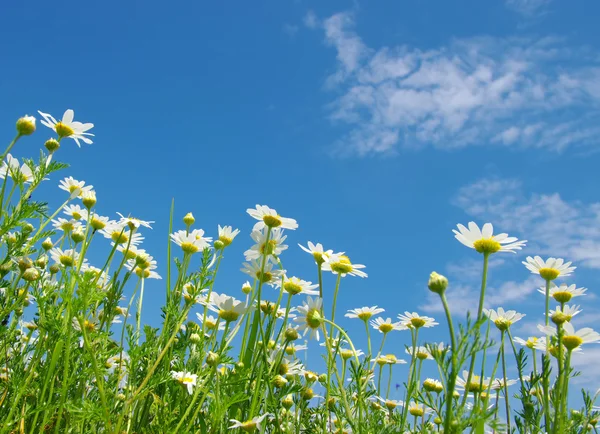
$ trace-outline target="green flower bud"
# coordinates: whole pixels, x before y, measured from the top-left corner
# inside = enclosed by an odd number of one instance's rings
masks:
[[[444,293],[448,285],[448,281],[446,277],[435,272],[431,272],[429,280],[428,285],[429,290],[435,293],[440,294]]]
[[[16,125],[17,132],[21,136],[25,136],[30,135],[34,133],[36,129],[36,119],[32,116],[27,115],[17,120]]]

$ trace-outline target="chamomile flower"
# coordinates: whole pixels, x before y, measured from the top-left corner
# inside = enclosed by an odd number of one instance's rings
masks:
[[[490,378],[483,378],[477,375],[472,374],[470,380],[467,385],[469,373],[467,370],[462,370],[462,378],[457,375],[456,382],[457,389],[465,391],[465,390],[470,393],[479,393],[484,392],[487,388],[490,382]]]
[[[368,321],[372,316],[377,315],[385,311],[385,309],[376,307],[378,306],[374,306],[372,307],[363,307],[349,310],[345,315],[345,317],[352,318],[357,318],[363,321]]]
[[[521,250],[526,244],[526,240],[520,241],[514,237],[510,237],[505,233],[493,236],[493,225],[490,223],[485,223],[481,229],[473,222],[469,222],[468,229],[461,224],[457,224],[458,230],[453,230],[456,239],[464,245],[475,250],[480,253],[485,254],[492,254],[498,252],[514,252],[516,250]]]
[[[131,245],[136,246],[142,242],[144,238],[141,234],[137,233],[133,233],[126,227],[117,222],[109,221],[104,228],[99,231],[104,237],[111,240],[117,244]]]
[[[85,181],[79,181],[70,176],[70,177],[61,180],[59,184],[59,188],[67,192],[71,195],[75,194],[77,197],[81,197],[82,193],[85,191],[89,191],[93,189],[93,186],[90,185],[88,186],[85,185]]]
[[[285,353],[289,356],[294,356],[300,351],[302,351],[307,350],[308,346],[306,345],[297,345],[293,343],[288,343],[288,344],[285,349]]]
[[[499,390],[504,389],[505,385],[504,379],[502,378],[496,378],[492,383],[491,389],[494,390]],[[511,379],[507,379],[506,382],[506,387],[509,387],[517,383],[517,380]]]
[[[204,231],[201,229],[194,229],[188,233],[184,230],[178,231],[170,235],[172,241],[179,246],[180,246],[184,253],[193,254],[210,247],[211,237],[204,237]]]
[[[381,333],[386,334],[394,330],[399,331],[407,329],[407,327],[400,322],[392,323],[391,318],[384,319],[380,317],[370,321],[370,325]]]
[[[404,402],[400,400],[385,399],[381,397],[377,396],[372,397],[381,402],[387,409],[391,411],[398,407],[402,407],[404,406]]]
[[[59,248],[52,248],[49,252],[51,257],[53,261],[65,267],[72,267],[78,264],[79,258],[79,253],[72,249],[63,250]]]
[[[230,426],[229,429],[234,429],[239,428],[245,432],[253,432],[261,430],[261,424],[266,417],[270,416],[269,412],[259,416],[255,417],[244,422],[241,422],[235,419],[230,419],[230,421],[233,425]]]
[[[495,324],[498,329],[502,331],[506,331],[511,325],[520,320],[526,315],[524,314],[520,314],[513,310],[506,311],[501,307],[496,310],[490,309],[483,309],[484,314]]]
[[[405,311],[404,315],[400,314],[398,316],[401,324],[408,328],[419,328],[423,327],[428,328],[433,327],[438,324],[432,317],[422,316],[413,311],[412,313]]]
[[[322,303],[322,299],[318,297],[312,298],[309,295],[302,306],[298,307],[299,316],[294,319],[294,322],[300,324],[298,330],[303,332],[304,336],[308,331],[310,334],[310,338],[316,338],[318,341],[320,337],[319,330],[323,323],[323,319],[321,315]]]
[[[422,346],[419,346],[415,347],[407,347],[405,350],[406,353],[412,357],[413,356],[420,360],[433,360],[433,358],[429,351],[426,347]]]
[[[319,285],[311,282],[300,279],[297,277],[289,277],[291,278],[284,277],[283,284],[283,288],[288,294],[293,295],[301,294],[312,295],[319,295],[319,291],[315,290]],[[281,286],[278,280],[277,287]]]
[[[347,256],[340,253],[338,254],[332,254],[325,257],[325,261],[322,265],[322,270],[331,272],[334,274],[338,274],[345,278],[346,275],[357,276],[363,278],[369,277],[365,272],[361,271],[366,266],[361,264],[353,264]]]
[[[78,205],[68,205],[64,207],[63,212],[74,220],[87,220],[88,215],[88,211],[84,208],[83,208]]]
[[[589,328],[583,328],[576,331],[571,323],[566,322],[562,325],[563,331],[562,343],[569,351],[575,350],[585,343],[591,343],[600,342],[600,334]],[[537,325],[540,330],[549,336],[556,336],[557,331],[555,328],[548,326],[543,326]]]
[[[559,286],[553,285],[550,289],[549,295],[555,299],[559,303],[566,303],[570,301],[572,297],[577,297],[585,295],[587,288],[579,288],[574,284],[568,285],[563,283]],[[546,294],[546,287],[542,287],[537,290],[542,294]]]
[[[197,375],[186,371],[176,372],[178,371],[171,371],[171,375],[173,379],[174,379],[186,387],[189,394],[192,395],[193,393],[193,389],[197,384]]]
[[[213,292],[210,299],[209,309],[217,313],[220,318],[227,322],[231,322],[235,321],[249,309],[243,302],[238,300],[233,297]]]
[[[0,179],[5,179],[7,175],[12,178],[16,183],[22,182],[27,184],[33,182],[34,174],[32,170],[28,165],[24,163],[20,167],[18,160],[11,155],[12,154],[7,154],[6,161],[3,161],[0,167]]]
[[[214,330],[218,328],[219,332],[225,329],[225,323],[219,321],[219,319],[214,317],[211,315],[207,315],[206,317],[206,321],[204,321],[204,314],[198,313],[196,313],[197,318],[199,322],[204,324],[205,328],[208,330]]]
[[[529,271],[534,274],[538,274],[545,280],[550,281],[555,280],[558,276],[566,277],[572,274],[576,267],[571,267],[572,262],[564,262],[564,259],[551,257],[544,261],[540,256],[535,256],[534,258],[528,257],[522,262]]]
[[[262,261],[254,260],[252,261],[243,263],[243,267],[245,267],[240,270],[255,279],[256,279],[272,286],[276,286],[281,280],[281,279],[285,273],[285,270],[277,269],[273,269],[273,264],[270,262],[266,262],[263,269],[262,265]]]
[[[283,235],[283,231],[278,228],[272,229],[269,235],[267,227],[257,230],[252,231],[251,237],[257,243],[244,253],[246,260],[249,261],[258,259],[264,255],[268,256],[272,255],[279,256],[282,252],[288,248],[288,246],[283,244],[287,236]],[[267,243],[267,235],[269,239]]]
[[[92,140],[87,137],[91,136],[95,136],[91,133],[86,132],[95,126],[91,123],[82,123],[74,120],[74,112],[71,108],[64,112],[62,119],[58,121],[49,114],[38,111],[38,112],[43,118],[40,123],[56,132],[60,138],[68,137],[73,139],[80,148],[79,140],[81,140],[87,144],[93,144]]]
[[[137,229],[141,226],[152,229],[151,225],[155,221],[146,221],[128,216],[128,217],[122,216],[124,215],[118,212],[117,213],[120,217],[118,223],[124,226],[129,226],[131,230]]]
[[[151,261],[150,265],[142,268],[135,260],[131,259],[125,263],[125,267],[129,270],[136,274],[140,279],[163,279],[155,270],[157,268],[156,261]]]
[[[267,206],[257,204],[255,209],[247,209],[247,213],[252,217],[260,221],[254,226],[254,230],[259,230],[266,226],[270,228],[277,228],[295,230],[298,226],[296,220],[289,218],[281,217],[276,210],[272,209]]]
[[[579,305],[564,305],[561,310],[561,306],[556,306],[554,310],[549,310],[549,317],[555,317],[555,315],[561,317],[561,321],[571,321],[572,318],[581,312]]]
[[[307,246],[309,247],[305,247],[299,244],[298,244],[300,248],[306,252],[311,254],[315,260],[318,266],[325,262],[326,258],[333,254],[333,250],[329,250],[325,251],[321,243],[314,244],[308,240]]]
[[[222,243],[223,247],[229,246],[237,235],[241,232],[237,229],[233,230],[232,226],[222,226],[218,225],[218,240]]]
[[[539,338],[534,336],[530,337],[529,336],[527,340],[521,339],[523,338],[516,337],[512,340],[516,343],[517,343],[522,346],[526,347],[530,349],[536,349],[536,345],[539,340]]]
[[[74,219],[67,220],[61,217],[57,217],[59,218],[52,220],[52,226],[56,229],[67,233],[72,232],[77,229],[81,227],[81,222]]]

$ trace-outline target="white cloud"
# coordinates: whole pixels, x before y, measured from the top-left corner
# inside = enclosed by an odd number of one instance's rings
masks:
[[[530,17],[544,12],[546,8],[552,0],[506,0],[505,3],[508,8],[518,13],[527,17]]]
[[[499,144],[508,146],[543,147],[559,151],[571,146],[584,146],[596,143],[600,132],[600,72],[598,55],[583,49],[572,49],[561,40],[553,38],[531,39],[481,37],[453,41],[442,48],[425,50],[409,46],[385,47],[374,49],[368,47],[354,30],[354,18],[352,13],[337,13],[319,24],[314,14],[304,22],[324,30],[326,43],[337,50],[337,69],[328,78],[326,84],[340,93],[329,105],[332,122],[347,124],[351,130],[339,142],[338,152],[360,155],[393,152],[399,147],[417,148],[430,145],[440,148],[455,148],[474,145]]]
[[[525,194],[520,182],[514,179],[484,179],[461,188],[454,199],[454,203],[475,219],[493,222],[500,231],[530,240],[528,249],[531,253],[563,257],[575,263],[575,265],[591,268],[600,268],[600,203],[587,203],[565,200],[557,193]]]

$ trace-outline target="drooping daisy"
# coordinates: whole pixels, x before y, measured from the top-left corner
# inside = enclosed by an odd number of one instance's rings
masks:
[[[587,327],[576,331],[571,323],[566,322],[562,324],[563,332],[562,343],[570,351],[577,349],[585,343],[591,343],[600,342],[600,334],[592,329]],[[557,332],[556,328],[548,326],[544,326],[538,325],[538,329],[549,336],[556,336]]]
[[[372,316],[377,315],[385,311],[383,308],[379,308],[376,306],[371,307],[363,307],[349,310],[345,315],[345,317],[352,318],[357,318],[363,321],[368,321]]]
[[[24,163],[20,167],[18,160],[11,155],[12,154],[7,154],[6,161],[3,161],[0,167],[0,179],[4,179],[8,176],[10,177],[17,183],[23,182],[24,183],[29,183],[33,182],[34,174],[32,170],[28,165]]]
[[[261,424],[266,417],[270,416],[269,412],[262,415],[251,419],[244,422],[241,422],[235,419],[230,419],[230,421],[233,425],[228,428],[233,429],[240,428],[242,431],[252,433],[250,432],[261,431]]]
[[[325,261],[322,265],[322,269],[325,271],[330,271],[334,274],[339,274],[343,277],[348,274],[352,276],[356,276],[364,278],[369,276],[364,272],[360,270],[366,267],[365,265],[359,264],[352,264],[348,256],[341,254],[332,254],[325,257]]]
[[[299,323],[298,331],[303,331],[304,336],[308,332],[310,332],[310,338],[320,339],[319,330],[323,323],[323,319],[321,315],[322,303],[322,299],[318,297],[313,298],[308,296],[306,300],[302,306],[298,307],[299,316],[294,319],[294,322]]]
[[[129,226],[131,230],[139,228],[141,226],[151,229],[152,229],[151,224],[155,222],[153,221],[145,221],[137,218],[129,217],[131,216],[126,217],[122,214],[118,212],[117,213],[120,217],[119,223],[122,225],[125,225]]]
[[[85,181],[79,181],[74,179],[74,178],[70,176],[62,180],[61,180],[59,184],[59,188],[66,191],[70,194],[76,194],[80,197],[84,191],[89,191],[93,189],[93,186],[90,185],[88,186],[85,185]]]
[[[264,283],[274,286],[280,283],[282,277],[285,273],[285,270],[277,269],[273,269],[273,264],[269,262],[266,262],[263,269],[261,261],[254,260],[252,261],[243,263],[243,267],[241,271],[249,275],[253,278]]]
[[[329,250],[325,251],[321,243],[314,244],[308,240],[307,246],[309,247],[305,247],[299,244],[298,244],[300,248],[306,252],[312,254],[318,266],[324,263],[327,257],[333,254],[333,250]]]
[[[485,254],[492,254],[499,251],[504,252],[514,252],[516,250],[521,250],[526,244],[526,240],[520,241],[515,237],[510,237],[505,233],[493,236],[493,225],[490,223],[485,223],[481,229],[473,222],[469,222],[468,229],[460,223],[457,226],[459,230],[453,230],[456,239],[464,245],[475,250],[480,253]]]
[[[218,225],[218,240],[223,244],[223,248],[229,246],[237,235],[241,232],[237,229],[233,230],[232,226],[222,226]]]
[[[408,328],[419,328],[423,327],[428,328],[433,327],[438,324],[434,318],[429,317],[420,315],[415,312],[411,312],[405,311],[404,315],[400,314],[398,316],[401,324]]]
[[[520,320],[526,315],[524,314],[520,314],[513,310],[506,311],[501,307],[496,310],[490,309],[483,309],[484,314],[495,324],[498,329],[502,331],[506,331],[511,325]]]
[[[297,277],[292,277],[290,278],[284,277],[283,284],[283,289],[291,295],[303,294],[310,295],[319,295],[319,291],[315,290],[319,285],[311,282],[300,279]],[[277,287],[280,286],[279,282],[278,280]]]
[[[214,292],[211,295],[210,303],[208,307],[217,313],[220,318],[227,322],[231,322],[235,321],[248,310],[245,303],[225,294],[218,294]]]
[[[399,331],[407,329],[407,327],[400,322],[392,323],[391,318],[384,319],[380,317],[370,321],[370,325],[381,333],[386,334],[394,330]]]
[[[287,236],[283,235],[283,231],[278,228],[272,229],[270,235],[267,228],[262,228],[264,229],[252,231],[251,236],[256,243],[248,250],[244,252],[245,258],[248,261],[258,259],[264,255],[268,256],[272,255],[279,256],[282,252],[288,248],[288,246],[283,244]],[[269,239],[267,243],[267,236],[269,235]]]
[[[574,284],[568,285],[563,283],[559,286],[553,285],[550,289],[549,295],[555,299],[559,303],[566,303],[570,301],[572,297],[577,297],[585,295],[587,288],[579,288]],[[546,294],[546,287],[542,287],[537,290],[542,294]]]
[[[272,209],[267,206],[257,204],[255,209],[247,209],[247,213],[252,217],[260,221],[254,226],[254,230],[259,230],[266,226],[272,228],[278,228],[294,230],[298,227],[296,220],[289,218],[281,217],[276,210]]]
[[[204,237],[204,231],[201,229],[194,229],[188,233],[184,230],[180,230],[170,235],[171,239],[176,245],[180,246],[183,252],[189,254],[193,254],[203,250],[206,248],[210,247],[211,237]]]
[[[528,256],[525,261],[522,262],[529,271],[534,274],[538,274],[545,280],[550,281],[555,280],[558,276],[566,277],[572,274],[576,267],[571,267],[572,262],[564,262],[564,259],[560,258],[548,258],[545,262],[540,256],[536,256],[533,258]]]
[[[68,137],[73,139],[80,148],[79,140],[81,140],[87,144],[91,144],[94,142],[86,136],[94,136],[94,134],[86,132],[95,126],[91,123],[84,123],[73,121],[74,117],[74,112],[71,108],[64,112],[62,119],[58,121],[49,114],[38,111],[44,119],[40,121],[43,125],[55,131],[60,138]]]
[[[193,394],[193,389],[197,384],[197,375],[185,371],[179,372],[175,371],[171,371],[171,375],[173,379],[177,380],[182,385],[186,386],[187,390],[190,395]]]
[[[421,404],[414,402],[413,402],[408,406],[408,410],[409,414],[415,417],[423,417],[424,414],[432,412],[430,411],[432,410],[428,408]]]

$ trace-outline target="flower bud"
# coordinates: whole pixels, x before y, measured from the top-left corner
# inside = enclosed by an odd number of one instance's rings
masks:
[[[190,212],[183,217],[183,222],[188,226],[194,225],[195,219],[192,213]]]
[[[279,375],[278,375],[273,378],[272,383],[275,387],[280,388],[284,387],[288,382],[283,376]]]
[[[77,229],[71,233],[71,239],[77,244],[83,241],[85,238],[84,232],[80,229]]]
[[[294,328],[290,328],[292,327],[288,328],[287,328],[284,333],[285,339],[288,341],[294,341],[298,339],[299,337],[298,331]]]
[[[560,325],[568,321],[567,314],[566,316],[563,312],[557,311],[556,311],[552,314],[551,318],[552,322],[557,325]]]
[[[224,249],[225,245],[221,240],[215,240],[213,244],[215,249],[218,250]]]
[[[56,139],[52,138],[51,138],[44,143],[44,145],[50,154],[52,154],[61,147],[59,143]]]
[[[201,338],[199,334],[195,333],[192,333],[190,336],[190,341],[195,344],[197,344],[201,342]]]
[[[97,200],[95,191],[91,190],[83,192],[82,197],[82,202],[85,207],[89,210],[96,204]]]
[[[252,287],[248,281],[242,285],[242,292],[247,295],[248,294],[252,291]]]
[[[446,277],[435,272],[431,272],[429,280],[428,285],[429,290],[435,293],[440,294],[444,293],[448,285],[448,281]]]
[[[59,272],[60,270],[60,266],[56,263],[51,266],[50,266],[49,270],[51,274],[55,274]]]
[[[0,265],[0,277],[2,278],[8,274],[11,270],[12,268],[12,264],[11,262],[7,262]]]
[[[321,384],[326,384],[327,382],[327,374],[324,373],[319,375],[318,380]]]
[[[206,361],[207,365],[213,367],[219,364],[219,356],[218,354],[211,351],[210,351],[207,356]]]
[[[120,393],[116,395],[117,399],[121,401],[125,401],[126,397],[123,393]]]
[[[32,116],[27,115],[17,120],[16,125],[17,132],[21,136],[25,136],[30,135],[34,133],[36,129],[36,119]]]
[[[23,257],[18,260],[17,264],[21,272],[25,272],[28,269],[34,266],[31,260],[27,257]]]
[[[40,275],[39,271],[35,268],[29,268],[24,272],[22,276],[23,280],[30,282],[35,281],[39,279]]]
[[[41,268],[45,268],[46,267],[48,262],[48,258],[46,255],[42,255],[35,261],[35,265]]]
[[[294,404],[292,395],[287,395],[287,396],[283,398],[281,402],[283,407],[287,409],[291,408],[293,405]]]
[[[42,242],[42,246],[45,251],[47,251],[53,248],[53,244],[52,240],[48,237]]]
[[[35,228],[32,224],[28,223],[25,223],[22,228],[22,232],[27,235],[33,232]]]
[[[306,387],[308,388],[303,389],[301,393],[302,399],[307,400],[309,400],[313,398],[314,396],[314,391],[310,388]]]

